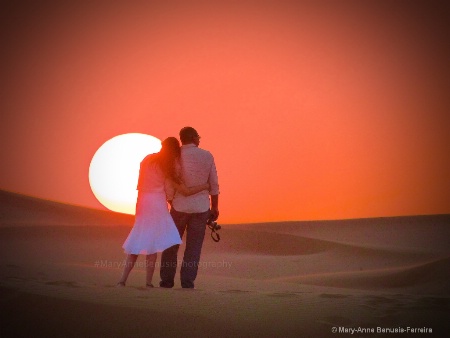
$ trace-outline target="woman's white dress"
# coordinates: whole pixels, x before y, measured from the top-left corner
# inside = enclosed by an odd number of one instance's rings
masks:
[[[169,212],[166,200],[166,196],[164,187],[165,181],[163,173],[155,164],[151,163],[150,155],[142,161],[139,176],[138,191],[138,195],[136,207],[135,222],[132,229],[123,245],[124,253],[131,254],[143,254],[147,255],[162,251],[172,246],[182,242],[175,224]]]

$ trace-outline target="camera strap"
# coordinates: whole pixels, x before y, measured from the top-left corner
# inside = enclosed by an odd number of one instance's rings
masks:
[[[214,240],[212,241],[219,242],[220,240],[220,236],[212,226],[208,226],[211,230],[211,238]]]

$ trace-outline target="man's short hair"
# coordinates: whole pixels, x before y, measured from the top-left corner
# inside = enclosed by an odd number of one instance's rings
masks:
[[[194,128],[190,127],[185,127],[181,129],[179,133],[182,144],[186,144],[192,142],[195,137],[198,137],[198,133],[197,132]]]

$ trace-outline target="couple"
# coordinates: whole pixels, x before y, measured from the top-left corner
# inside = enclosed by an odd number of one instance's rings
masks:
[[[193,127],[185,127],[180,130],[181,148],[177,139],[173,137],[169,137],[162,142],[162,147],[159,153],[149,155],[141,162],[137,189],[138,193],[136,208],[135,223],[123,246],[127,257],[122,276],[117,286],[125,286],[129,274],[135,265],[138,255],[146,254],[146,287],[153,287],[152,281],[158,252],[162,252],[160,272],[161,281],[160,287],[173,288],[177,265],[177,253],[185,230],[187,231],[186,244],[180,275],[182,288],[194,288],[207,221],[217,219],[219,215],[218,204],[219,185],[214,159],[211,153],[198,147],[200,142],[200,136]],[[170,215],[167,206],[167,200],[171,206]]]

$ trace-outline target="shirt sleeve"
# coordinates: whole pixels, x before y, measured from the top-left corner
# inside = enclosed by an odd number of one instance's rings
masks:
[[[218,176],[216,167],[215,162],[213,157],[212,159],[212,164],[210,170],[209,177],[208,181],[210,185],[210,189],[209,194],[212,195],[217,195],[220,193],[219,190]]]

